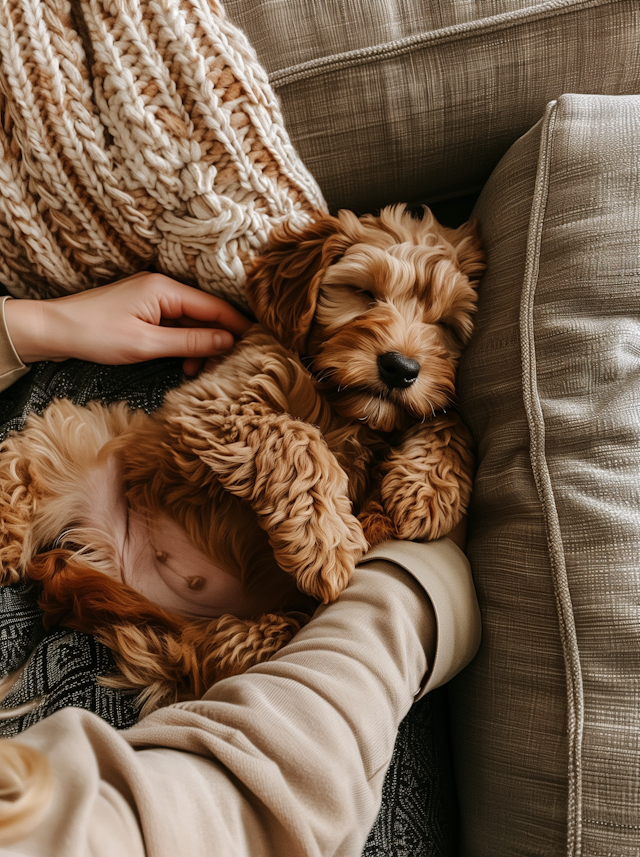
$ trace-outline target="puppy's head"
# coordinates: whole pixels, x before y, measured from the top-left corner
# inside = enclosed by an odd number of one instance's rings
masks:
[[[422,219],[412,216],[405,206],[389,206],[377,216],[366,215],[361,218],[346,210],[335,217],[322,215],[301,233],[285,225],[273,232],[266,253],[258,259],[248,281],[249,300],[258,320],[285,344],[297,350],[324,389],[339,414],[367,422],[374,430],[391,431],[424,419],[453,403],[455,374],[460,354],[470,335],[476,300],[475,286],[485,266],[475,223],[470,223],[454,230],[439,225],[428,208],[422,208]]]

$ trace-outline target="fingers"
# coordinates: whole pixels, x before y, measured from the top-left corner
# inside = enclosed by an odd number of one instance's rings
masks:
[[[168,356],[184,357],[183,368],[186,375],[193,376],[201,369],[205,358],[226,352],[233,347],[235,337],[240,337],[253,323],[224,300],[200,291],[161,274],[144,273],[127,278],[114,285],[120,290],[124,287],[127,295],[133,302],[138,323],[143,322],[144,328],[136,329],[134,353],[128,358],[136,361]]]
[[[187,374],[195,374],[199,365],[199,359],[223,353],[231,349],[235,341],[233,335],[226,330],[205,327],[193,328],[168,327],[160,326],[150,326],[145,332],[144,338],[139,344],[145,355],[142,359],[153,359],[161,357],[183,357],[188,359],[188,369]]]
[[[5,307],[5,315],[14,346],[23,361],[62,360],[71,357],[106,364],[123,364],[170,356],[186,358],[185,371],[194,375],[200,367],[202,358],[226,352],[251,325],[251,321],[225,301],[159,274],[147,272],[125,278],[113,284],[46,301],[9,301]]]
[[[160,274],[157,281],[158,294],[162,316],[168,319],[176,319],[184,317],[211,324],[229,331],[235,336],[241,336],[253,323],[226,301],[199,290],[174,281]]]

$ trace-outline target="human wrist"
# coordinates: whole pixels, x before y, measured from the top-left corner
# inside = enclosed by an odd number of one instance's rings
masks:
[[[65,337],[62,327],[63,320],[58,318],[53,305],[54,301],[26,300],[7,300],[4,307],[6,328],[16,353],[25,364],[41,361],[62,361],[70,356],[64,347]]]

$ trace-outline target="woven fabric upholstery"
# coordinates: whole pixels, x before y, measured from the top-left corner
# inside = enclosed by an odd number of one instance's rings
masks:
[[[464,855],[500,857],[637,856],[640,837],[640,622],[640,254],[640,98],[568,95],[550,105],[543,121],[514,145],[493,174],[475,207],[488,251],[488,271],[481,284],[476,329],[460,370],[459,388],[464,414],[478,442],[479,465],[470,521],[469,551],[483,613],[483,643],[477,659],[450,685]]]
[[[363,0],[319,4],[314,0],[225,0],[229,16],[246,31],[279,96],[289,133],[304,161],[318,181],[331,208],[351,207],[362,212],[400,200],[433,200],[479,189],[508,147],[538,120],[547,102],[565,92],[632,93],[640,91],[640,7],[636,0],[446,0]]]
[[[324,203],[319,189],[290,144],[275,95],[249,43],[215,0],[160,0],[143,4],[133,0],[8,0],[0,5],[0,280],[15,297],[49,297],[79,291],[155,265],[158,270],[244,305],[243,285],[246,266],[266,242],[271,227],[284,220],[303,226]]]

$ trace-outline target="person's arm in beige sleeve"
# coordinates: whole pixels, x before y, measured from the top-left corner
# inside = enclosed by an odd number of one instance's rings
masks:
[[[466,558],[448,539],[416,546],[398,542],[384,547],[385,557],[363,563],[338,601],[318,610],[313,620],[276,657],[244,674],[217,683],[201,700],[160,709],[126,732],[118,733],[94,715],[77,709],[64,709],[14,739],[42,751],[50,761],[55,781],[51,806],[35,831],[10,847],[15,855],[147,855],[151,857],[222,854],[226,857],[304,857],[310,855],[359,855],[380,804],[383,777],[390,761],[398,727],[430,672],[445,677],[465,666],[479,640],[479,621]],[[444,616],[456,615],[454,631],[443,627]],[[438,667],[443,642],[446,666]]]

